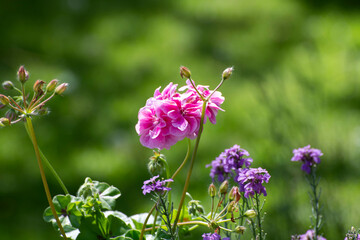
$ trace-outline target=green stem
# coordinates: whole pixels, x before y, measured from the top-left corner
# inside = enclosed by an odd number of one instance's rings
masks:
[[[57,173],[48,160],[39,147],[38,147],[40,155],[46,166],[50,171],[58,182],[59,184],[63,190],[65,194],[69,194],[69,193],[66,187]],[[31,135],[27,126],[26,124],[25,126],[26,130],[31,140]]]
[[[319,201],[320,193],[318,194],[317,186],[319,181],[316,176],[316,168],[311,168],[311,172],[309,177],[308,175],[309,180],[308,178],[311,187],[313,198],[311,202],[312,202],[313,213],[313,217],[315,221],[314,225],[313,223],[314,235],[314,240],[316,240],[318,239],[318,235],[320,231],[321,224],[320,223],[321,219],[320,206]]]
[[[26,117],[26,122],[28,130],[30,134],[30,138],[33,144],[34,149],[37,160],[39,166],[41,177],[44,187],[48,202],[50,206],[52,213],[53,214],[57,224],[64,239],[66,240],[67,238],[64,230],[59,219],[52,201],[52,199],[48,185],[42,163],[38,146],[34,130],[31,119],[30,117]]]
[[[261,240],[263,239],[262,227],[261,222],[261,212],[259,204],[260,206],[259,196],[257,192],[255,195],[256,204],[257,216],[258,224],[258,228],[260,239]]]
[[[200,140],[202,134],[204,121],[205,111],[207,103],[207,101],[205,101],[203,102],[202,111],[200,125],[198,134],[194,148],[190,165],[184,187],[182,195],[180,201],[178,209],[175,220],[174,221],[173,231],[175,231],[180,214],[181,211],[179,210],[182,208],[186,194],[188,187],[189,187],[190,179],[192,172],[192,171],[196,157],[197,152]]]
[[[182,169],[186,163],[189,157],[190,153],[191,146],[191,142],[189,138],[188,140],[188,143],[187,152],[185,157],[182,163],[175,172],[172,176],[171,179],[175,180],[174,179],[177,175]],[[142,240],[144,235],[145,230],[147,222],[151,215],[154,210],[155,210],[157,203],[155,203],[152,207],[147,216],[144,222],[139,239],[140,240]],[[167,185],[168,188],[171,184],[171,182],[170,181]]]

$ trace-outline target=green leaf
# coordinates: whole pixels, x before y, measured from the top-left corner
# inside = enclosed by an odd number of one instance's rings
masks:
[[[135,229],[142,229],[142,227],[148,214],[149,213],[140,213],[142,214],[138,214],[130,216],[130,217],[135,225]],[[149,227],[152,226],[154,221],[154,217],[151,215],[147,223],[148,228]]]
[[[129,230],[135,228],[135,226],[131,219],[124,214],[120,212],[116,211],[107,211],[103,213],[108,220],[110,225],[110,231],[112,236],[117,236],[121,235],[125,233]]]
[[[79,234],[76,239],[77,240],[98,240],[100,236],[101,237],[104,237],[96,222],[95,218],[91,217],[85,217],[82,222],[80,227],[79,228],[80,233]]]
[[[130,229],[132,230],[127,231],[125,234],[126,237],[129,237],[134,240],[139,240],[141,232],[138,230]]]
[[[171,235],[164,230],[165,229],[159,228],[157,232],[154,240],[169,240],[171,239]]]

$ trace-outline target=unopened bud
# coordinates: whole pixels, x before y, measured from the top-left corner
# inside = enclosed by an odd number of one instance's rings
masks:
[[[234,231],[234,232],[238,233],[243,234],[246,229],[246,227],[242,226],[237,226]]]
[[[231,201],[228,206],[227,211],[230,212],[230,213],[235,211],[236,209],[236,202],[235,201]]]
[[[9,119],[7,118],[2,117],[1,119],[0,117],[0,122],[1,126],[9,126],[11,124]]]
[[[238,202],[240,200],[241,196],[239,189],[239,188],[234,186],[234,188],[233,186],[229,193],[229,200],[235,200],[235,202]]]
[[[189,69],[183,66],[181,66],[180,69],[180,74],[181,78],[185,78],[184,77],[187,79],[189,79],[191,77],[191,73]]]
[[[33,88],[34,92],[39,93],[41,94],[43,91],[42,89],[45,83],[45,82],[41,80],[38,80],[34,83]]]
[[[166,167],[167,165],[165,156],[156,151],[154,151],[154,155],[149,159],[148,168],[149,173],[153,176],[157,176],[158,175],[161,177],[166,177]]]
[[[234,69],[233,67],[228,67],[230,68],[225,69],[222,74],[222,76],[223,80],[227,80],[231,76]]]
[[[61,95],[67,88],[68,87],[68,83],[63,83],[61,84],[55,88],[55,92],[57,95]]]
[[[216,188],[214,184],[212,183],[211,183],[208,189],[208,193],[212,198],[215,197],[216,193]]]
[[[0,94],[0,103],[4,105],[8,105],[10,101],[9,98],[4,95]]]
[[[226,179],[220,186],[219,193],[220,191],[220,195],[225,194],[228,192],[229,183]]]
[[[12,82],[10,81],[5,81],[2,83],[2,87],[6,90],[10,90],[14,89],[14,86]]]
[[[28,72],[25,70],[24,66],[21,66],[18,71],[18,80],[22,83],[24,83],[28,80],[29,76]]]
[[[249,218],[253,218],[257,216],[257,214],[255,210],[251,209],[249,210],[247,210],[244,214],[245,217]]]
[[[52,79],[54,80],[51,80],[48,84],[46,88],[47,91],[50,92],[54,91],[54,90],[56,87],[59,81],[56,79]]]

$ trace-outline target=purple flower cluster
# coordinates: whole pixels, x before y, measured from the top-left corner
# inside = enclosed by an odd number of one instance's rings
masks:
[[[314,238],[314,230],[309,230],[304,234],[293,237],[293,239],[302,240],[313,240]],[[327,239],[321,236],[317,236],[317,239],[320,240],[325,240]]]
[[[140,189],[143,189],[143,194],[146,195],[147,193],[156,192],[162,192],[171,190],[171,188],[165,187],[165,184],[168,182],[173,182],[173,180],[172,179],[162,180],[164,181],[157,180],[156,182],[156,179],[160,176],[158,175],[153,177],[148,180],[144,181],[144,184],[142,188]]]
[[[203,101],[189,80],[186,81],[187,85],[180,88],[181,94],[177,90],[177,84],[170,83],[161,93],[159,88],[155,90],[154,96],[148,99],[145,106],[139,110],[138,117],[138,122],[135,127],[137,132],[140,137],[140,141],[143,146],[153,149],[156,148],[161,149],[165,148],[168,149],[177,142],[185,138],[195,139],[198,133],[200,125]],[[211,97],[208,101],[205,111],[205,115],[214,125],[216,122],[216,117],[218,110],[222,110],[219,106],[224,102],[224,98],[219,91],[213,92],[207,86],[197,85],[197,89],[205,99],[211,95]]]
[[[320,163],[320,156],[324,155],[323,154],[319,149],[310,148],[310,145],[309,145],[302,148],[296,149],[293,150],[294,155],[291,160],[292,161],[300,161],[303,163],[302,168],[302,170],[309,174],[311,173],[311,167],[315,165]]]
[[[214,180],[216,176],[219,182],[223,182],[225,180],[230,176],[233,175],[233,170],[237,170],[243,167],[249,168],[254,159],[249,158],[245,158],[249,156],[249,152],[242,148],[238,145],[234,145],[234,146],[226,150],[219,155],[216,159],[212,161],[213,162],[205,167],[212,167],[210,173],[210,177]]]
[[[360,234],[355,235],[357,236],[352,235],[354,236],[354,237],[350,239],[359,240],[360,240]],[[349,240],[348,236],[347,238],[346,236],[344,240]]]
[[[263,194],[265,197],[267,194],[266,189],[263,185],[264,182],[268,183],[269,180],[271,176],[270,175],[267,171],[267,170],[260,168],[252,168],[248,169],[240,169],[238,170],[238,174],[236,179],[240,186],[240,191],[244,193],[244,197],[247,198],[250,196],[254,196],[255,193],[258,193],[259,195]]]
[[[216,233],[205,233],[202,235],[203,239],[204,240],[222,240],[220,239],[225,240],[230,240],[230,238],[224,238],[222,239],[220,235]]]

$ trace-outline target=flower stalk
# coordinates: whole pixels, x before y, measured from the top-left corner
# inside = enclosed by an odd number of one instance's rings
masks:
[[[41,159],[40,152],[37,142],[34,129],[32,123],[31,118],[27,116],[26,119],[26,126],[28,130],[29,135],[32,142],[39,167],[40,172],[42,181],[43,183],[47,199],[51,209],[52,213],[53,214],[57,224],[64,239],[65,240],[67,239],[65,232],[62,226],[55,209],[50,192],[46,178]]]

